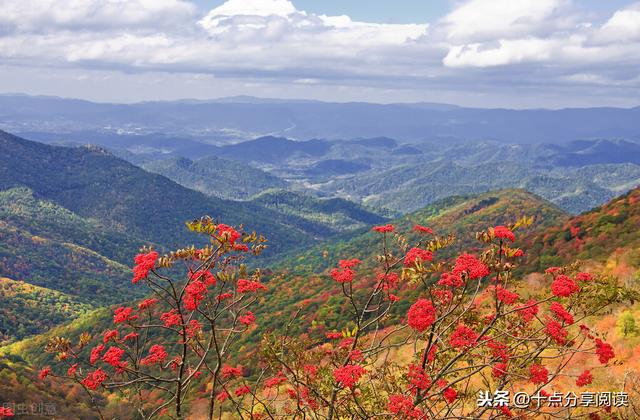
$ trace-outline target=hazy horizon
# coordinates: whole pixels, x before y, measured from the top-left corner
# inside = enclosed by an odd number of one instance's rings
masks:
[[[558,110],[575,109],[609,108],[616,109],[634,109],[640,107],[640,100],[637,105],[621,106],[601,106],[595,105],[591,106],[559,107],[499,107],[467,106],[459,104],[446,102],[435,102],[429,101],[413,102],[409,101],[401,102],[363,101],[343,100],[324,100],[296,97],[288,98],[266,97],[247,95],[241,95],[218,97],[213,97],[200,99],[191,97],[180,97],[173,99],[145,100],[121,101],[123,102],[93,100],[84,98],[41,94],[30,94],[22,92],[1,92],[0,97],[17,97],[40,98],[91,102],[89,103],[108,105],[130,105],[150,103],[164,103],[197,102],[199,103],[244,100],[248,101],[253,100],[257,102],[313,102],[331,104],[343,104],[356,103],[376,105],[423,105],[446,106],[462,108],[496,110],[502,109],[507,110],[523,111],[530,110],[547,110],[554,111]]]

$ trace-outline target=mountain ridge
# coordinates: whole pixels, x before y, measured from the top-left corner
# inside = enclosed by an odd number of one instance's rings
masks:
[[[518,110],[552,111],[561,110],[600,109],[640,109],[640,105],[623,107],[619,106],[593,106],[552,108],[544,107],[522,108],[490,107],[479,108],[450,103],[440,102],[426,102],[422,101],[414,102],[378,102],[356,101],[345,101],[339,102],[314,99],[262,97],[249,95],[239,95],[205,99],[189,98],[184,98],[165,100],[151,100],[128,102],[121,102],[99,101],[88,99],[70,97],[55,95],[35,95],[18,92],[7,92],[5,93],[0,93],[0,97],[34,98],[62,100],[106,105],[110,105],[168,103],[183,103],[188,102],[199,103],[222,102],[270,102],[274,103],[287,102],[302,102],[336,104],[362,104],[422,106],[445,107],[475,109]]]
[[[56,121],[47,128],[60,133],[82,129],[102,130],[107,126],[140,133],[159,132],[175,134],[207,134],[219,137],[251,138],[269,134],[284,135],[296,138],[324,138],[331,139],[384,136],[413,142],[440,136],[451,136],[469,139],[494,139],[519,143],[556,142],[601,136],[640,138],[640,107],[630,108],[569,108],[556,110],[540,109],[512,110],[497,108],[472,108],[417,104],[382,104],[355,102],[340,103],[287,101],[250,103],[245,100],[201,103],[167,102],[152,102],[129,104],[102,104],[68,101],[64,99],[17,96],[0,96],[0,115],[5,121],[4,129],[23,132],[25,127],[37,127],[44,121]]]
[[[146,170],[163,175],[184,186],[201,192],[205,194],[233,200],[246,200],[265,190],[273,188],[284,188],[289,185],[286,181],[259,169],[234,161],[214,156],[208,156],[194,160],[183,157],[177,157],[164,160],[154,161],[141,165]]]

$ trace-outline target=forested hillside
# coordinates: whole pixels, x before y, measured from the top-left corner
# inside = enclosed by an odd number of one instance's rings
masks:
[[[153,243],[171,247],[194,238],[183,230],[185,221],[207,214],[234,224],[247,223],[248,228],[260,231],[272,238],[270,245],[273,252],[281,251],[287,243],[312,243],[317,227],[309,226],[302,220],[300,225],[287,224],[278,213],[246,204],[210,197],[181,186],[159,175],[151,174],[123,160],[117,158],[102,149],[93,147],[71,148],[50,146],[28,141],[0,131],[0,191],[21,186],[29,188],[38,196],[53,202],[84,218],[95,219],[102,225],[114,230],[142,238]],[[308,226],[313,232],[306,232]]]
[[[364,1],[256,0],[0,0],[0,420],[556,420],[640,420],[640,0],[511,0]]]
[[[17,187],[0,192],[0,275],[65,293],[82,302],[95,305],[118,302],[132,293],[129,289],[129,265],[134,251],[146,242],[114,229],[106,227],[97,219],[86,219],[53,202],[36,198],[31,190],[25,187]]]
[[[612,259],[614,264],[611,268],[614,274],[618,270],[632,270],[627,274],[632,278],[638,278],[638,273],[633,270],[640,269],[640,188],[636,188],[604,205],[590,211],[571,218],[565,223],[551,227],[526,239],[532,250],[527,264],[532,269],[539,269],[545,266],[562,264],[576,259],[593,263],[605,264]]]
[[[328,191],[333,190],[361,198],[366,204],[398,211],[415,210],[427,204],[452,195],[478,193],[503,188],[523,188],[549,200],[569,212],[579,213],[590,209],[637,185],[640,181],[640,166],[633,164],[595,164],[590,166],[562,168],[519,160],[497,159],[495,154],[486,155],[482,150],[475,150],[471,149],[464,152],[477,162],[463,164],[455,160],[437,160],[428,164],[408,163],[380,171],[366,172],[354,177],[335,180],[322,187]],[[518,152],[527,155],[536,152],[519,148]]]
[[[314,226],[303,228],[317,236],[326,238],[336,234],[357,229],[372,224],[382,222],[385,218],[353,202],[340,198],[318,198],[308,193],[291,190],[289,183],[264,171],[242,162],[210,156],[193,161],[186,158],[176,158],[150,162],[143,165],[146,170],[163,175],[179,184],[210,196],[238,200],[244,200],[263,208],[272,210],[279,214],[283,223],[304,226],[306,221]],[[329,177],[335,172],[327,171]],[[261,158],[268,159],[268,155]]]
[[[302,218],[317,223],[326,225],[328,235],[348,232],[368,227],[372,225],[381,223],[389,219],[355,203],[341,198],[318,198],[304,193],[282,190],[269,190],[254,197],[251,202],[283,214]]]
[[[239,162],[212,156],[193,160],[186,158],[176,158],[154,161],[144,164],[143,168],[151,172],[160,174],[184,186],[211,196],[230,199],[245,200],[259,193],[272,188],[283,188],[287,187],[287,182],[261,170]]]
[[[10,341],[45,332],[55,326],[66,322],[89,311],[91,306],[82,302],[81,298],[42,287],[32,285],[23,281],[17,281],[0,277],[0,299],[2,303],[0,310],[0,345]]]
[[[56,381],[43,382],[38,379],[38,370],[34,368],[17,355],[4,355],[0,360],[0,395],[3,400],[3,405],[13,409],[15,413],[23,413],[18,417],[35,419],[50,418],[57,418],[85,420],[92,420],[96,418],[93,410],[89,408],[90,400],[80,385],[71,385]],[[112,407],[113,412],[124,416],[130,408],[120,401],[114,401]],[[100,401],[108,404],[106,398],[101,398]]]
[[[427,225],[440,236],[455,235],[456,241],[446,252],[451,253],[471,247],[475,244],[475,239],[467,233],[481,230],[483,226],[505,224],[524,216],[531,216],[535,218],[533,229],[538,229],[555,225],[565,220],[569,216],[556,206],[549,202],[524,190],[515,190],[507,189],[475,195],[465,195],[455,196],[440,200],[422,209],[390,222],[400,231],[407,233],[409,239],[417,239],[419,235],[410,231],[415,224]],[[279,260],[278,265],[294,272],[307,273],[320,272],[330,267],[339,259],[348,257],[364,259],[379,252],[379,237],[373,232],[367,232],[351,238],[335,241],[329,244],[320,244],[303,252],[291,253]]]
[[[97,218],[84,218],[54,202],[37,198],[32,190],[25,187],[17,187],[0,192],[0,219],[16,228],[34,235],[63,243],[76,244],[82,247],[93,250],[115,261],[129,265],[133,251],[146,243],[141,239],[122,231],[107,227],[103,221]]]
[[[317,313],[311,319],[305,319],[304,325],[321,325],[329,329],[338,327],[348,306],[338,306],[339,296],[335,293],[327,293],[326,288],[330,281],[327,270],[335,266],[338,260],[356,258],[371,263],[377,255],[381,255],[380,234],[369,231],[349,239],[318,245],[310,249],[288,255],[272,265],[273,275],[269,285],[270,294],[260,306],[256,313],[261,315],[272,314],[264,319],[268,328],[282,328],[301,304],[310,313]],[[457,196],[442,200],[401,218],[390,222],[411,243],[421,239],[420,233],[411,231],[416,224],[427,226],[442,238],[453,235],[454,239],[451,245],[439,252],[437,258],[443,260],[452,257],[462,250],[472,251],[479,245],[472,233],[492,226],[511,223],[526,215],[535,218],[529,231],[541,231],[548,227],[563,223],[569,217],[556,206],[524,190],[503,190],[472,196]],[[406,308],[401,303],[396,309],[395,316],[400,316]],[[389,246],[392,250],[396,244],[392,238]],[[411,295],[411,289],[403,288],[403,292]]]

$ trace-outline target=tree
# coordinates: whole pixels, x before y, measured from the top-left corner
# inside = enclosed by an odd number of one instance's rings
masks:
[[[627,311],[622,312],[618,320],[618,326],[622,332],[625,337],[637,333],[637,329],[635,319],[632,312],[629,310],[625,310]]]
[[[147,248],[136,257],[133,282],[146,285],[153,296],[140,302],[137,308],[121,306],[114,311],[114,328],[99,334],[84,334],[76,345],[62,336],[52,339],[45,350],[56,354],[61,366],[42,370],[40,377],[54,376],[75,382],[97,403],[100,390],[120,393],[123,399],[135,406],[141,418],[186,418],[190,401],[207,398],[209,420],[228,412],[239,418],[309,418],[313,419],[374,418],[470,418],[567,413],[568,408],[483,406],[476,401],[482,391],[524,389],[543,398],[557,379],[570,377],[579,386],[589,385],[594,378],[588,369],[577,375],[567,372],[567,367],[577,354],[591,353],[602,366],[615,358],[612,346],[583,322],[612,304],[633,296],[612,279],[578,271],[577,266],[547,268],[550,287],[530,292],[521,288],[512,274],[524,252],[513,245],[516,230],[531,223],[527,217],[509,226],[495,226],[475,235],[485,248],[478,254],[462,253],[454,261],[436,261],[437,252],[454,242],[452,237],[439,237],[425,226],[414,226],[423,239],[412,245],[391,225],[373,227],[380,234],[381,252],[371,263],[347,257],[328,273],[327,285],[334,284],[341,293],[345,317],[342,327],[333,331],[310,330],[303,334],[289,334],[304,309],[297,310],[283,331],[264,331],[262,342],[251,347],[239,340],[260,323],[250,309],[266,289],[260,269],[250,273],[244,264],[245,256],[262,252],[264,239],[206,219],[190,223],[189,228],[210,237],[207,247],[181,249],[163,256]],[[408,307],[401,323],[393,315],[396,310]],[[184,278],[174,277],[180,268],[187,270]],[[590,413],[608,408],[588,408]]]

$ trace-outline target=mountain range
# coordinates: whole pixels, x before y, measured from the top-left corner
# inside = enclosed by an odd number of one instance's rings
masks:
[[[449,195],[479,193],[502,188],[525,188],[575,214],[594,208],[640,184],[640,108],[609,108],[538,110],[477,109],[435,104],[375,104],[274,100],[240,97],[209,101],[148,102],[133,104],[105,104],[51,97],[33,97],[21,95],[0,95],[0,127],[44,143],[70,146],[99,145],[114,155],[214,198],[250,201],[253,196],[274,188],[297,192],[322,198],[341,198],[355,202],[380,215],[410,213]]]
[[[451,137],[473,139],[491,139],[516,143],[535,143],[579,140],[606,136],[639,139],[640,131],[637,122],[640,118],[640,108],[582,108],[555,110],[532,109],[528,110],[486,109],[466,108],[443,104],[414,103],[408,104],[330,103],[314,101],[274,100],[247,97],[205,101],[182,101],[146,102],[131,104],[109,104],[51,97],[16,95],[1,95],[0,100],[0,128],[22,134],[39,132],[44,124],[57,133],[66,133],[85,130],[115,133],[145,134],[162,133],[169,135],[209,136],[221,141],[253,138],[265,135],[287,136],[298,139],[321,138],[332,139],[385,136],[413,142],[442,137]]]

